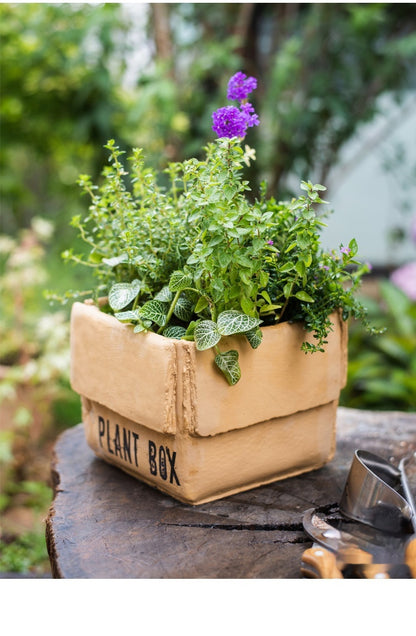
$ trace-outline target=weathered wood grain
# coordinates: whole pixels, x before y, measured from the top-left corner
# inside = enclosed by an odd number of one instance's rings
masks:
[[[306,509],[339,502],[354,452],[358,448],[369,450],[396,463],[403,457],[416,453],[416,415],[396,412],[370,412],[338,408],[337,451],[334,461],[319,470],[195,507],[180,503],[97,459],[85,442],[82,424],[67,431],[57,441],[53,470],[55,497],[48,516],[46,532],[53,576],[59,578],[299,578],[302,552],[312,545],[302,528],[302,516]],[[407,466],[407,475],[411,490],[416,494],[416,456]]]

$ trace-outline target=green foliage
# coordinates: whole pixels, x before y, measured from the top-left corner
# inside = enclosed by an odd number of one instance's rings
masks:
[[[13,497],[18,501],[18,506],[23,506],[30,511],[33,518],[33,529],[17,535],[7,533],[3,530],[0,536],[0,572],[30,572],[42,574],[50,571],[49,560],[45,540],[43,517],[52,499],[52,490],[44,482],[36,480],[22,481],[10,481],[6,483],[0,498],[0,511],[2,512],[13,505]]]
[[[50,455],[44,448],[62,429],[81,421],[79,399],[69,387],[69,322],[65,312],[48,312],[42,292],[49,279],[46,261],[46,247],[53,238],[53,227],[49,221],[34,217],[30,228],[24,230],[14,239],[4,235],[0,236],[0,262],[1,266],[0,287],[1,302],[0,325],[0,408],[1,412],[0,457],[1,486],[0,491],[0,513],[5,515],[0,538],[0,571],[22,571],[33,568],[44,568],[48,561],[45,543],[43,522],[36,531],[18,536],[7,532],[6,518],[16,507],[30,509],[30,516],[35,521],[36,517],[44,516],[52,498],[51,489],[44,484],[50,475]]]
[[[16,4],[1,3],[0,8],[0,31],[2,52],[0,57],[2,94],[0,113],[2,129],[1,179],[2,203],[2,223],[5,230],[15,234],[20,227],[28,226],[34,209],[43,215],[60,221],[60,231],[67,223],[66,209],[80,209],[77,190],[73,185],[80,171],[87,170],[96,173],[103,160],[102,144],[114,134],[114,121],[124,110],[116,95],[118,78],[124,66],[124,38],[120,36],[125,27],[118,7],[110,4],[95,7],[90,5],[40,3]]]
[[[358,325],[353,323],[350,329],[349,348],[348,382],[341,394],[341,404],[351,407],[370,409],[416,411],[416,303],[411,300],[388,280],[382,280],[379,285],[380,301],[367,298],[361,300],[368,308],[368,316],[376,326],[386,326],[385,332],[371,339]]]
[[[144,165],[141,151],[135,149],[131,158],[131,174],[127,173],[120,159],[121,152],[112,141],[107,144],[111,166],[104,168],[102,185],[96,187],[88,176],[81,176],[80,183],[92,201],[85,219],[78,215],[73,221],[87,247],[87,254],[64,253],[65,258],[92,268],[98,282],[93,296],[108,295],[107,311],[113,312],[118,321],[132,324],[135,332],[153,331],[164,336],[195,341],[197,350],[215,349],[215,363],[230,384],[235,384],[241,376],[237,351],[220,351],[221,338],[231,336],[245,337],[254,349],[261,344],[261,325],[273,325],[283,320],[304,321],[306,329],[314,333],[316,344],[304,343],[305,352],[323,351],[331,324],[328,316],[340,307],[345,320],[351,315],[365,319],[365,311],[353,296],[367,267],[356,261],[357,245],[354,239],[346,246],[327,254],[321,250],[319,232],[324,225],[323,218],[315,208],[326,203],[319,197],[325,186],[301,182],[305,194],[285,203],[266,197],[264,185],[258,198],[251,202],[246,194],[251,190],[242,170],[252,152],[247,146],[243,150],[238,139],[222,138],[207,145],[205,160],[192,159],[170,164],[165,172],[169,177],[169,186],[161,187],[156,175]],[[131,191],[127,187],[125,177],[130,177]]]
[[[44,532],[29,532],[21,535],[14,541],[10,543],[0,538],[0,572],[12,572],[21,573],[39,569],[42,571],[46,570],[49,560],[45,541]]]
[[[267,135],[252,129],[249,141],[258,148],[259,161],[250,168],[253,184],[266,178],[272,193],[291,191],[289,174],[306,178],[314,168],[317,180],[325,183],[328,169],[336,163],[340,147],[355,133],[360,123],[375,115],[378,95],[411,86],[415,52],[415,8],[401,3],[351,4],[298,3],[292,6],[284,3],[218,3],[214,12],[208,3],[174,3],[168,6],[168,27],[163,33],[176,55],[162,59],[155,43],[159,26],[149,6],[114,4],[36,3],[0,4],[0,33],[3,51],[0,58],[2,146],[1,166],[2,220],[5,231],[15,234],[19,228],[28,226],[34,211],[59,222],[57,236],[61,242],[68,218],[82,210],[74,183],[79,172],[91,173],[96,180],[104,158],[102,148],[107,139],[116,138],[122,148],[144,147],[150,165],[160,168],[189,156],[201,157],[201,148],[210,133],[210,113],[221,104],[224,87],[229,76],[241,67],[257,77],[261,87],[255,104],[261,120],[267,124]],[[137,63],[137,52],[142,45],[151,58],[148,65]]]

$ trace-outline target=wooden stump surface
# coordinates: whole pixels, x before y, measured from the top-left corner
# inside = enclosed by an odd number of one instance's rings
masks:
[[[306,509],[339,502],[355,450],[360,449],[371,451],[397,464],[401,458],[416,453],[416,415],[396,412],[372,412],[339,408],[337,422],[337,450],[334,460],[321,469],[199,506],[191,506],[178,502],[96,458],[85,442],[82,424],[63,433],[56,443],[52,473],[55,487],[55,495],[46,524],[46,535],[53,576],[57,578],[178,578],[301,578],[300,565],[302,553],[313,544],[303,530],[302,517]],[[416,455],[405,468],[411,490],[416,493]]]

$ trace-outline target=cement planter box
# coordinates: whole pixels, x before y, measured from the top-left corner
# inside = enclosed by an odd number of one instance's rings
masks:
[[[233,348],[239,350],[242,378],[235,386],[230,387],[214,365],[212,351],[198,352],[194,343],[166,338],[153,333],[134,334],[131,328],[89,304],[74,303],[71,319],[71,385],[82,396],[83,418],[88,443],[97,455],[139,479],[186,503],[197,504],[318,468],[334,457],[336,410],[341,388],[345,385],[347,362],[347,327],[336,312],[331,317],[333,327],[325,353],[306,354],[299,350],[306,334],[301,325],[283,323],[263,329],[263,343],[254,351],[242,336],[223,338],[222,350]]]

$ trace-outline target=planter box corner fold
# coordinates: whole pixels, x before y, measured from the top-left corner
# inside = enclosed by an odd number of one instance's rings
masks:
[[[83,419],[87,442],[97,456],[150,485],[185,503],[198,504],[319,468],[332,459],[335,452],[336,413],[340,392],[346,382],[347,360],[347,325],[337,312],[331,315],[333,329],[329,335],[325,353],[305,354],[301,349],[302,342],[309,336],[300,324],[283,323],[263,328],[263,343],[254,351],[243,336],[225,337],[220,344],[223,350],[238,349],[242,376],[237,385],[229,386],[214,364],[212,351],[197,351],[194,342],[170,339],[153,333],[134,334],[132,329],[90,304],[75,302],[71,313],[71,386],[81,396]]]

